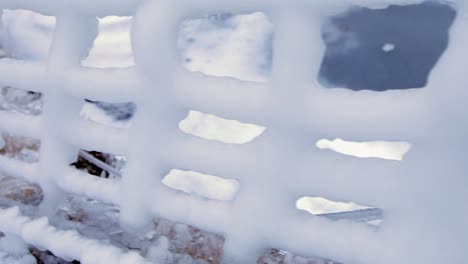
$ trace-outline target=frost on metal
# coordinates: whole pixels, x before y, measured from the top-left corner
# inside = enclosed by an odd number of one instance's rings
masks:
[[[56,17],[56,27],[48,60],[28,61],[6,59],[0,60],[0,84],[42,93],[44,103],[41,116],[26,116],[20,113],[1,113],[0,121],[1,130],[42,139],[39,164],[27,164],[4,157],[0,158],[0,166],[3,172],[40,184],[45,196],[41,208],[41,215],[49,215],[66,192],[82,195],[120,206],[120,225],[131,230],[143,229],[154,217],[163,217],[222,234],[226,237],[224,252],[224,262],[254,263],[266,248],[274,247],[301,254],[326,256],[345,263],[464,263],[468,257],[467,246],[466,171],[465,151],[468,122],[465,115],[468,76],[465,72],[468,22],[466,1],[451,1],[458,14],[451,29],[449,46],[432,71],[425,89],[377,92],[367,91],[354,92],[346,89],[323,89],[316,79],[325,50],[320,29],[325,18],[353,5],[381,9],[391,4],[415,4],[423,1],[386,0],[308,1],[250,0],[228,1],[190,0],[183,1],[97,0],[74,1],[44,0],[33,1],[3,0],[0,4],[1,9],[26,9]],[[202,14],[250,13],[262,10],[271,19],[274,29],[271,77],[265,82],[249,82],[223,77],[211,77],[188,71],[181,66],[176,44],[177,30],[184,19]],[[41,248],[47,248],[57,255],[87,263],[102,263],[103,259],[116,263],[145,263],[142,256],[88,240],[73,232],[56,230],[43,218],[32,220],[20,214],[16,208],[0,211],[0,230]],[[127,68],[93,68],[81,66],[81,59],[86,56],[97,35],[99,16],[133,16],[131,39],[135,65]],[[365,225],[311,216],[295,209],[296,200],[309,195],[370,205],[385,210],[386,220],[377,232]],[[179,122],[187,115],[189,109],[266,128],[262,134],[246,144],[229,144],[218,141],[216,137],[197,137],[178,130]],[[356,142],[386,140],[412,142],[412,149],[402,162],[377,159],[357,159],[312,147],[319,139],[345,137]],[[160,180],[173,168],[220,176],[240,183],[234,199],[213,200],[170,189]],[[68,166],[81,148],[126,155],[129,161],[121,179],[103,179],[72,171]],[[131,126],[115,128],[79,119],[83,98],[114,103],[134,102],[138,109]],[[320,141],[317,146],[348,154],[350,149],[336,141]],[[403,143],[389,159],[398,159],[409,147]],[[164,262],[164,252],[153,252]],[[354,149],[363,145],[347,144]],[[364,157],[377,157],[374,152]],[[77,245],[72,250],[65,245]]]

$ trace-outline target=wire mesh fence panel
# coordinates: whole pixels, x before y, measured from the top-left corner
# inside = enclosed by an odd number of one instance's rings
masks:
[[[378,92],[323,88],[317,79],[325,49],[322,39],[321,25],[325,18],[353,6],[383,8],[391,4],[406,5],[423,1],[351,0],[316,1],[243,0],[231,1],[185,0],[176,1],[142,0],[109,1],[1,0],[0,9],[26,9],[56,17],[56,26],[49,59],[45,61],[0,60],[0,83],[43,93],[44,111],[39,117],[3,112],[0,116],[0,129],[41,139],[40,161],[36,164],[27,164],[0,156],[0,169],[9,174],[40,184],[46,197],[40,207],[43,216],[51,214],[65,193],[79,194],[120,206],[121,225],[131,230],[145,227],[153,217],[162,217],[225,234],[224,262],[254,263],[266,248],[274,247],[306,255],[326,256],[347,263],[464,263],[467,258],[467,194],[465,190],[467,166],[464,157],[468,124],[464,107],[467,97],[468,76],[465,72],[468,22],[467,4],[462,1],[449,2],[457,11],[457,17],[451,29],[449,46],[432,71],[425,89]],[[184,19],[205,14],[261,12],[268,15],[274,25],[272,77],[264,83],[242,81],[230,78],[208,76],[188,71],[182,67],[175,43],[179,25]],[[135,253],[127,253],[86,239],[72,232],[53,229],[44,218],[32,220],[21,215],[16,208],[0,210],[0,230],[22,237],[28,243],[51,250],[54,254],[86,263],[144,263],[145,259]],[[133,15],[131,34],[135,66],[118,69],[98,69],[81,66],[80,62],[90,49],[97,35],[97,17]],[[187,135],[178,129],[178,124],[190,109],[266,127],[266,132],[249,143],[234,145]],[[294,208],[298,197],[311,194],[334,199],[361,202],[385,210],[385,222],[377,232],[363,224],[306,215]],[[345,157],[312,147],[320,138],[340,136],[361,140],[389,139],[410,141],[414,147],[403,162]],[[241,185],[233,201],[217,201],[175,191],[164,185],[160,179],[175,167],[237,180]],[[131,126],[126,128],[109,127],[79,119],[79,112],[84,98],[112,102],[134,102],[138,108]],[[68,166],[81,148],[126,155],[129,161],[120,179],[103,179],[75,171]],[[70,250],[56,240],[64,238],[66,243],[79,245]],[[365,211],[381,215],[382,211]]]

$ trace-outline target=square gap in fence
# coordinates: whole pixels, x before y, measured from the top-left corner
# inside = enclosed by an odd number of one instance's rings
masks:
[[[296,200],[296,208],[307,212],[313,215],[326,218],[333,221],[340,220],[347,220],[357,222],[365,223],[375,228],[379,227],[383,218],[383,210],[381,209],[370,206],[362,205],[352,202],[336,202],[322,197],[304,196]]]
[[[126,16],[106,16],[108,17],[99,18],[99,25],[98,34],[89,53],[88,57],[81,62],[82,65],[86,67],[99,68],[126,68],[135,65],[132,47],[131,44],[131,33],[130,33],[132,21],[132,17]]]
[[[70,165],[91,175],[104,178],[121,178],[123,168],[124,168],[127,162],[127,157],[125,156],[108,153],[80,149],[77,156],[77,159],[72,163]]]
[[[206,139],[219,141],[224,143],[235,144],[243,144],[251,141],[262,134],[266,128],[264,127],[252,124],[242,123],[236,120],[231,120],[193,110],[190,110],[186,118],[179,123],[179,127],[183,132]]]
[[[181,61],[184,67],[191,71],[200,72],[207,75],[222,77],[230,77],[245,81],[264,82],[268,80],[271,74],[272,56],[273,50],[272,46],[273,28],[273,24],[266,14],[259,12],[245,14],[228,14],[224,13],[207,15],[202,17],[185,19],[180,25],[177,43]]]
[[[100,124],[113,127],[121,128],[125,128],[131,126],[131,121],[134,116],[136,112],[137,108],[136,104],[132,102],[116,103],[112,103],[97,101],[85,100],[85,103],[80,113],[81,118]]]
[[[355,90],[368,90],[381,91],[399,89],[422,88],[426,86],[430,72],[448,46],[448,32],[456,16],[456,11],[452,5],[439,1],[424,1],[423,3],[408,5],[391,5],[384,9],[373,9],[358,7],[353,7],[345,12],[329,18],[322,26],[322,37],[326,47],[326,52],[321,65],[319,76],[320,83],[328,88],[339,87]]]
[[[339,138],[333,140],[321,139],[316,142],[316,147],[320,149],[331,150],[337,153],[345,155],[352,156],[360,158],[377,158],[389,160],[394,160],[401,161],[411,148],[411,144],[407,142],[401,141],[368,141],[356,142],[343,140]]]
[[[28,115],[36,116],[42,114],[43,104],[43,100],[42,93],[27,91],[20,88],[22,87],[17,88],[15,87],[5,86],[0,88],[0,111],[13,112]]]
[[[234,200],[240,188],[240,184],[237,180],[227,179],[221,177],[204,174],[192,171],[185,171],[176,169],[172,169],[162,180],[162,183],[170,188],[201,197],[213,200],[226,201]]]
[[[49,52],[52,41],[55,28],[55,17],[51,16],[46,16],[27,10],[18,9],[14,10],[9,10],[5,9],[0,12],[1,19],[0,22],[0,42],[2,57],[11,57],[16,59],[29,60],[47,60],[49,56]]]
[[[14,159],[29,163],[33,163],[38,162],[39,158],[39,154],[41,143],[39,139],[32,138],[11,134],[6,132],[2,132],[0,138],[0,154],[8,158]],[[10,175],[15,176],[21,177],[21,175]]]

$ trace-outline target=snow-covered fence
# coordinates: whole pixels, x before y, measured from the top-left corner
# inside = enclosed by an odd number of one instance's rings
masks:
[[[468,76],[465,72],[468,22],[466,2],[451,1],[459,14],[451,30],[449,47],[433,70],[425,89],[381,92],[354,92],[342,89],[322,89],[316,78],[325,47],[321,39],[320,25],[324,18],[354,5],[380,9],[390,3],[407,4],[423,1],[351,0],[315,1],[298,0],[292,1],[243,0],[231,1],[190,0],[180,1],[116,1],[2,0],[1,9],[27,9],[56,17],[57,24],[49,61],[33,62],[4,59],[0,61],[0,83],[45,94],[44,111],[40,118],[11,113],[0,113],[0,129],[42,139],[40,163],[27,164],[1,157],[0,166],[4,172],[39,183],[46,193],[42,213],[49,214],[66,191],[120,205],[122,225],[129,228],[142,227],[155,215],[225,234],[225,260],[252,264],[264,249],[271,246],[304,254],[326,256],[348,263],[464,263],[468,257],[465,247],[468,243],[466,175],[467,167],[464,156],[468,123],[463,106],[467,98]],[[263,10],[274,23],[273,64],[272,78],[266,83],[261,84],[188,72],[179,65],[175,43],[178,25],[185,18],[208,13],[242,13]],[[97,17],[111,15],[133,15],[132,43],[136,67],[121,69],[93,69],[80,66],[80,61],[90,48],[97,34]],[[177,124],[191,109],[265,126],[267,132],[248,144],[231,145],[190,136],[178,130]],[[294,207],[296,199],[305,195],[323,196],[334,200],[350,200],[383,208],[386,219],[378,233],[362,225],[344,221],[334,222],[302,213]],[[208,200],[174,191],[161,183],[161,178],[172,168],[191,170],[238,180],[241,186],[236,198],[230,202]],[[314,148],[313,144],[319,139],[339,136],[359,140],[403,140],[411,142],[414,148],[403,162],[351,158]],[[135,102],[139,109],[130,128],[111,128],[79,119],[82,98],[111,102]],[[102,179],[72,170],[68,166],[81,148],[126,155],[129,161],[121,180]],[[28,228],[30,220],[17,215],[17,211],[10,209],[0,213],[0,230],[22,236],[27,241],[42,247],[53,247],[54,229]],[[90,255],[83,251],[64,252],[62,247],[49,248],[56,254],[96,264],[106,251],[96,250],[94,243],[86,244],[95,254]],[[35,240],[28,230],[45,235]]]

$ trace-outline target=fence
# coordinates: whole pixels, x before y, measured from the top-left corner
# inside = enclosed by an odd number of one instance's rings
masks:
[[[433,70],[425,89],[378,92],[322,89],[316,78],[324,51],[320,29],[322,19],[354,4],[374,8],[384,7],[389,1],[342,0],[330,1],[211,1],[207,0],[165,1],[110,1],[2,0],[1,9],[27,9],[56,17],[56,30],[49,60],[43,63],[5,59],[0,61],[0,83],[45,94],[43,114],[39,117],[0,112],[0,129],[42,139],[40,163],[27,164],[1,157],[0,167],[5,172],[40,184],[46,194],[41,210],[48,215],[66,191],[120,205],[122,225],[132,228],[144,226],[155,215],[226,234],[225,258],[227,262],[253,263],[264,248],[271,246],[304,254],[327,256],[348,263],[465,263],[468,256],[465,249],[468,241],[466,198],[466,162],[464,156],[468,123],[464,115],[468,80],[464,58],[468,40],[464,31],[468,28],[466,4],[461,1],[451,2],[457,8],[458,16],[451,30],[449,47]],[[274,23],[274,52],[272,78],[263,84],[191,73],[181,68],[174,43],[178,24],[184,18],[209,13],[264,11]],[[50,249],[55,255],[88,263],[123,263],[144,263],[144,258],[135,253],[126,253],[47,226],[43,219],[31,220],[20,215],[16,208],[0,212],[0,230],[21,236],[26,242]],[[121,69],[95,69],[80,67],[80,60],[87,52],[97,34],[97,17],[111,15],[133,15],[132,43],[136,67]],[[230,145],[186,135],[176,126],[190,108],[197,110],[268,127],[264,135],[247,144]],[[294,206],[296,198],[311,194],[337,200],[351,200],[383,208],[386,218],[381,230],[375,232],[364,225],[343,221],[334,222],[300,213]],[[162,184],[160,177],[171,168],[187,169],[239,180],[241,188],[234,202],[223,202],[203,199],[171,190]],[[414,148],[403,162],[350,158],[312,148],[319,138],[344,135],[355,140],[392,139],[411,141]],[[79,119],[82,98],[111,102],[135,102],[139,109],[130,128],[110,128]],[[74,171],[68,166],[80,148],[126,155],[129,161],[121,180],[102,179]],[[66,245],[85,245],[68,251],[53,234],[67,233]],[[398,5],[420,2],[416,1],[392,1]]]

